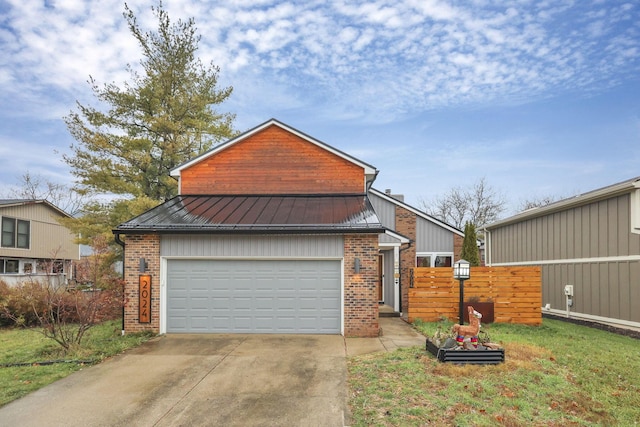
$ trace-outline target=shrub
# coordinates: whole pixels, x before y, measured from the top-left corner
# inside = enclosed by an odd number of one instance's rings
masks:
[[[57,284],[52,280],[35,281],[29,280],[14,287],[7,286],[5,282],[0,288],[0,312],[5,322],[9,320],[18,326],[38,326],[42,328],[41,332],[61,345],[67,351],[73,346],[79,346],[87,330],[93,326],[104,321],[116,318],[120,315],[123,302],[124,283],[111,267],[113,255],[105,241],[96,239],[93,244],[94,254],[76,265],[77,279],[70,286]]]
[[[45,304],[44,291],[41,284],[32,281],[12,286],[3,281],[0,281],[0,325],[5,326],[21,326],[30,327],[39,325],[38,317],[37,313],[41,313],[45,308]]]
[[[119,317],[122,300],[123,287],[120,281],[114,283],[108,288],[99,289],[94,287],[75,287],[71,288],[38,281],[28,281],[14,287],[2,286],[0,301],[0,309],[4,322],[18,326],[40,326],[45,336],[54,340],[67,350],[72,346],[80,344],[85,332],[93,326],[106,320],[110,320]]]

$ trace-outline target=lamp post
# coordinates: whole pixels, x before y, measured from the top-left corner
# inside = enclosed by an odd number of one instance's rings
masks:
[[[469,279],[470,277],[470,263],[463,259],[461,259],[454,263],[453,274],[454,279],[459,279],[459,324],[464,325],[463,300],[464,302],[464,280]]]

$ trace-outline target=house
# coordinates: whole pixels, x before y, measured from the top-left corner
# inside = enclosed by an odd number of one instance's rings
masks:
[[[171,173],[179,182],[179,195],[117,227],[113,232],[124,248],[126,292],[125,331],[151,330],[160,333],[299,333],[342,334],[346,336],[377,336],[380,332],[378,318],[381,301],[401,311],[402,281],[408,281],[409,269],[419,262],[451,263],[454,250],[454,236],[462,242],[460,231],[444,225],[389,195],[371,188],[379,171],[372,166],[278,121],[272,119],[222,144],[174,169]],[[434,240],[433,244],[423,243],[423,239]]]
[[[638,177],[545,206],[528,210],[490,225],[485,228],[487,265],[500,266],[523,265],[540,265],[542,270],[542,282],[543,312],[573,318],[610,324],[623,327],[640,327],[640,177]]]
[[[390,189],[383,192],[370,188],[368,194],[374,208],[387,232],[379,236],[380,283],[381,289],[379,294],[381,302],[406,316],[408,312],[408,295],[412,267],[452,267],[454,262],[458,260],[465,234],[460,230],[441,221],[405,203],[403,195],[392,195]]]
[[[79,259],[79,246],[75,241],[75,236],[65,227],[58,222],[58,218],[67,218],[69,215],[46,200],[5,199],[0,201],[1,242],[0,249],[0,279],[8,284],[15,284],[29,280],[54,280],[58,283],[63,283],[73,276],[72,262]]]

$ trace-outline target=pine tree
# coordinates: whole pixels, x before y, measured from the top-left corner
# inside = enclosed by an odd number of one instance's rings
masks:
[[[232,87],[218,88],[219,68],[212,64],[206,66],[195,56],[200,38],[193,19],[172,23],[161,2],[151,9],[158,20],[158,30],[146,32],[141,29],[132,10],[125,5],[124,17],[143,54],[140,73],[128,66],[131,79],[120,87],[113,83],[100,86],[93,78],[89,79],[94,95],[101,104],[102,109],[77,102],[77,109],[65,117],[67,128],[76,141],[71,147],[72,153],[63,157],[76,179],[76,191],[85,195],[108,194],[111,200],[105,204],[92,200],[83,207],[84,218],[68,221],[64,224],[87,239],[100,234],[110,235],[114,226],[176,195],[178,182],[168,175],[172,169],[206,151],[216,143],[234,136],[237,132],[231,127],[236,115],[217,112],[213,107],[224,102],[232,94]]]
[[[173,24],[161,3],[152,9],[158,20],[157,32],[144,32],[139,26],[133,11],[126,6],[124,15],[130,30],[142,49],[144,57],[140,62],[143,71],[141,75],[128,66],[132,79],[121,88],[114,83],[99,86],[92,77],[89,81],[96,98],[108,107],[106,111],[77,103],[78,111],[70,113],[65,119],[66,125],[77,143],[71,146],[72,154],[64,157],[65,162],[70,165],[79,185],[79,190],[88,193],[106,193],[134,197],[145,196],[158,201],[163,201],[177,195],[177,182],[169,176],[170,170],[209,149],[214,143],[233,136],[232,122],[236,118],[232,114],[216,112],[212,107],[225,101],[231,95],[232,87],[217,89],[219,68],[211,64],[206,68],[195,55],[200,38],[197,34],[193,18]]]

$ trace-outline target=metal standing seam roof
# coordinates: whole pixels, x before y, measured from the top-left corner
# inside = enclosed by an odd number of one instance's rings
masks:
[[[334,195],[179,195],[129,221],[121,224],[113,232],[117,234],[133,234],[158,232],[171,233],[225,233],[234,232],[257,233],[311,233],[315,232],[330,233],[381,233],[385,230],[366,195],[362,194]]]

